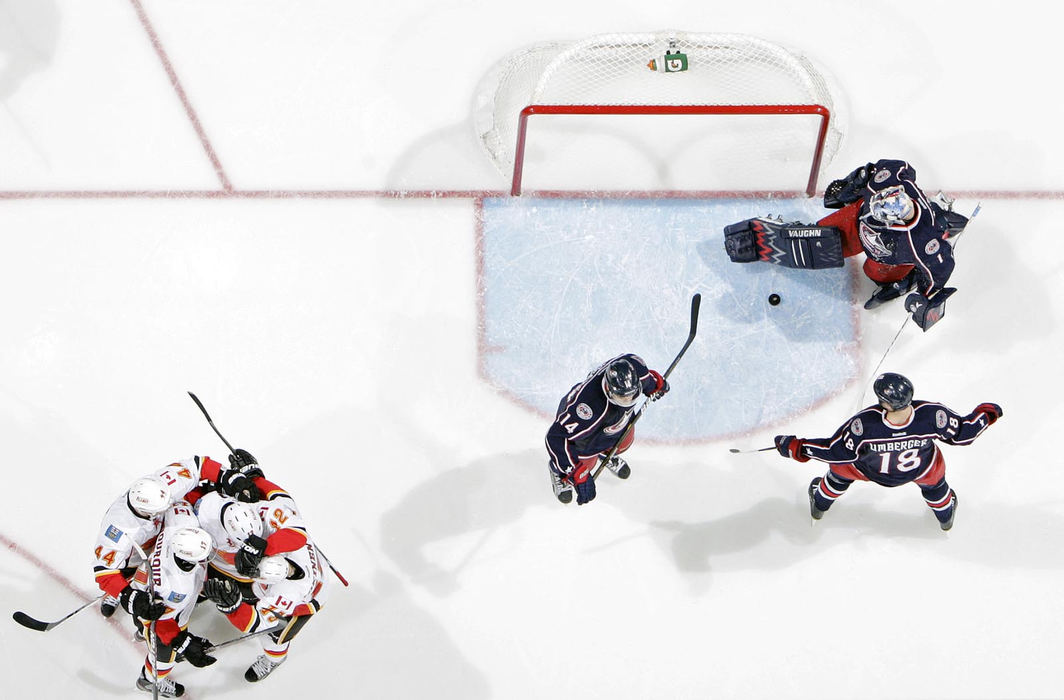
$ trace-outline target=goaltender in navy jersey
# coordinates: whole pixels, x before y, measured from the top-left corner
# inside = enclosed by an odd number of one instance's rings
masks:
[[[948,242],[948,226],[944,209],[935,202],[931,202],[917,185],[915,169],[905,161],[884,159],[876,162],[871,170],[865,194],[860,203],[857,232],[866,254],[877,262],[892,265],[913,265],[920,285],[919,290],[927,297],[944,288],[955,267],[952,244]],[[872,217],[869,202],[871,195],[893,186],[901,186],[913,202],[915,210],[914,218],[910,222],[895,224],[881,223]]]
[[[990,425],[986,413],[978,411],[963,417],[939,403],[916,400],[912,402],[913,412],[907,423],[895,426],[886,420],[886,409],[880,406],[872,406],[863,410],[838,429],[830,438],[805,440],[801,452],[803,456],[832,464],[849,464],[869,480],[882,485],[892,487],[920,480],[932,469],[940,455],[935,441],[956,445],[968,445]]]
[[[622,407],[608,400],[602,387],[603,378],[607,368],[617,360],[627,360],[636,371],[644,395],[649,395],[660,388],[658,380],[639,356],[630,353],[621,355],[604,363],[590,373],[584,381],[573,386],[566,396],[560,402],[555,420],[549,428],[545,440],[552,466],[564,474],[570,474],[579,462],[589,457],[609,451],[620,442],[626,428],[637,406]]]

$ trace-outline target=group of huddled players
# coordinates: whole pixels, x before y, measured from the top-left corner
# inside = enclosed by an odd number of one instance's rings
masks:
[[[99,610],[107,618],[120,609],[132,617],[135,637],[148,645],[145,660],[135,686],[166,698],[184,695],[184,687],[169,676],[182,659],[199,668],[215,663],[212,642],[188,629],[197,603],[212,603],[242,635],[256,636],[263,651],[245,672],[247,682],[261,681],[286,660],[291,641],[321,607],[326,587],[324,557],[309,538],[297,505],[287,492],[266,478],[252,454],[238,448],[229,457],[229,468],[207,456],[195,456],[175,463],[137,480],[113,502],[102,520],[95,547],[95,580],[104,594]]]

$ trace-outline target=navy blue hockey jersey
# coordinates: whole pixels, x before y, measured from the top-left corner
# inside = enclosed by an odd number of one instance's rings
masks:
[[[990,424],[984,412],[976,412],[963,417],[939,403],[916,400],[912,402],[913,411],[908,422],[902,425],[890,424],[886,419],[886,410],[879,406],[870,406],[851,418],[829,438],[806,440],[802,450],[802,455],[824,462],[836,464],[850,464],[870,480],[885,486],[898,486],[921,478],[932,466],[938,453],[936,440],[955,445],[967,445],[976,439]]]
[[[879,262],[892,265],[911,264],[915,266],[920,291],[927,296],[942,289],[946,284],[955,267],[952,244],[948,242],[950,226],[946,211],[935,202],[931,202],[917,185],[915,169],[904,161],[884,159],[876,162],[870,174],[858,216],[858,234],[863,248],[868,256]],[[891,225],[882,223],[871,217],[869,199],[874,193],[900,184],[914,203],[916,211],[913,221],[907,224]]]
[[[549,428],[545,440],[552,464],[562,473],[569,474],[579,461],[610,450],[619,443],[630,420],[637,407],[624,408],[608,401],[603,384],[603,378],[607,367],[616,360],[625,359],[631,363],[641,382],[643,395],[647,395],[658,388],[658,382],[641,358],[633,354],[623,354],[604,363],[590,373],[584,381],[573,386],[566,396],[560,402],[555,420]]]

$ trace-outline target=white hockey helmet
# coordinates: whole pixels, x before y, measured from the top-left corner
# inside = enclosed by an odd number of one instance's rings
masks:
[[[129,489],[127,495],[130,506],[140,514],[148,516],[157,514],[166,510],[172,503],[170,490],[167,484],[160,478],[156,476],[149,476],[135,480]]]
[[[273,584],[287,579],[290,572],[290,568],[289,563],[285,557],[277,555],[272,555],[261,560],[258,567],[258,574],[255,578],[256,581],[265,585]]]
[[[201,528],[195,527],[185,527],[177,530],[170,538],[169,547],[172,554],[176,557],[186,561],[195,562],[201,562],[206,560],[211,556],[213,549],[213,543],[209,534]]]
[[[915,213],[915,206],[912,200],[901,185],[895,185],[876,192],[869,200],[869,209],[873,218],[882,223],[890,225],[904,224],[911,220]]]
[[[227,536],[236,543],[242,543],[252,534],[262,536],[263,525],[256,509],[251,505],[231,499],[222,506],[220,514],[220,519]]]

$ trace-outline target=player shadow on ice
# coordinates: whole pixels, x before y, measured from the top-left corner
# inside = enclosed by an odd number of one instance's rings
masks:
[[[439,183],[447,181],[449,189],[464,187],[508,191],[511,183],[500,174],[476,139],[471,119],[433,131],[418,138],[411,144],[394,160],[385,180],[389,189],[403,190],[416,189],[439,189]],[[468,182],[456,184],[456,176],[468,178]],[[462,167],[456,170],[455,163],[461,163]]]
[[[344,670],[344,697],[402,700],[438,696],[440,688],[462,688],[462,698],[485,700],[492,696],[485,675],[464,656],[443,624],[414,602],[399,577],[378,568],[365,586],[352,581],[346,589],[334,578],[327,602],[293,641],[285,666],[263,683],[282,696],[306,688],[307,678],[327,675],[329,668]],[[175,669],[175,679],[187,686],[187,696],[198,698],[225,697],[255,688],[243,678],[244,671],[262,651],[258,639],[249,639],[217,651],[217,663],[200,670],[181,662]],[[194,611],[190,629],[218,643],[240,636],[240,632],[221,616],[210,602],[201,602]],[[131,687],[141,655],[130,666],[130,685],[120,685],[81,673],[85,680],[103,693],[120,694]],[[410,658],[412,647],[417,649],[417,673],[395,673],[396,660]]]
[[[0,24],[0,99],[5,101],[19,89],[24,82],[34,74],[46,68],[51,62],[55,53],[60,34],[61,16],[54,0],[12,0],[5,3],[5,21]]]
[[[522,452],[480,459],[466,466],[447,470],[420,484],[407,493],[397,505],[383,515],[381,522],[381,546],[385,554],[415,582],[438,595],[450,594],[458,589],[458,576],[499,526],[518,521],[528,507],[552,496],[544,456],[534,449]],[[454,543],[454,554],[445,562],[434,561],[427,549],[470,533],[479,533],[468,542]],[[526,465],[537,461],[544,462],[541,475],[533,469],[505,468],[509,465]]]

